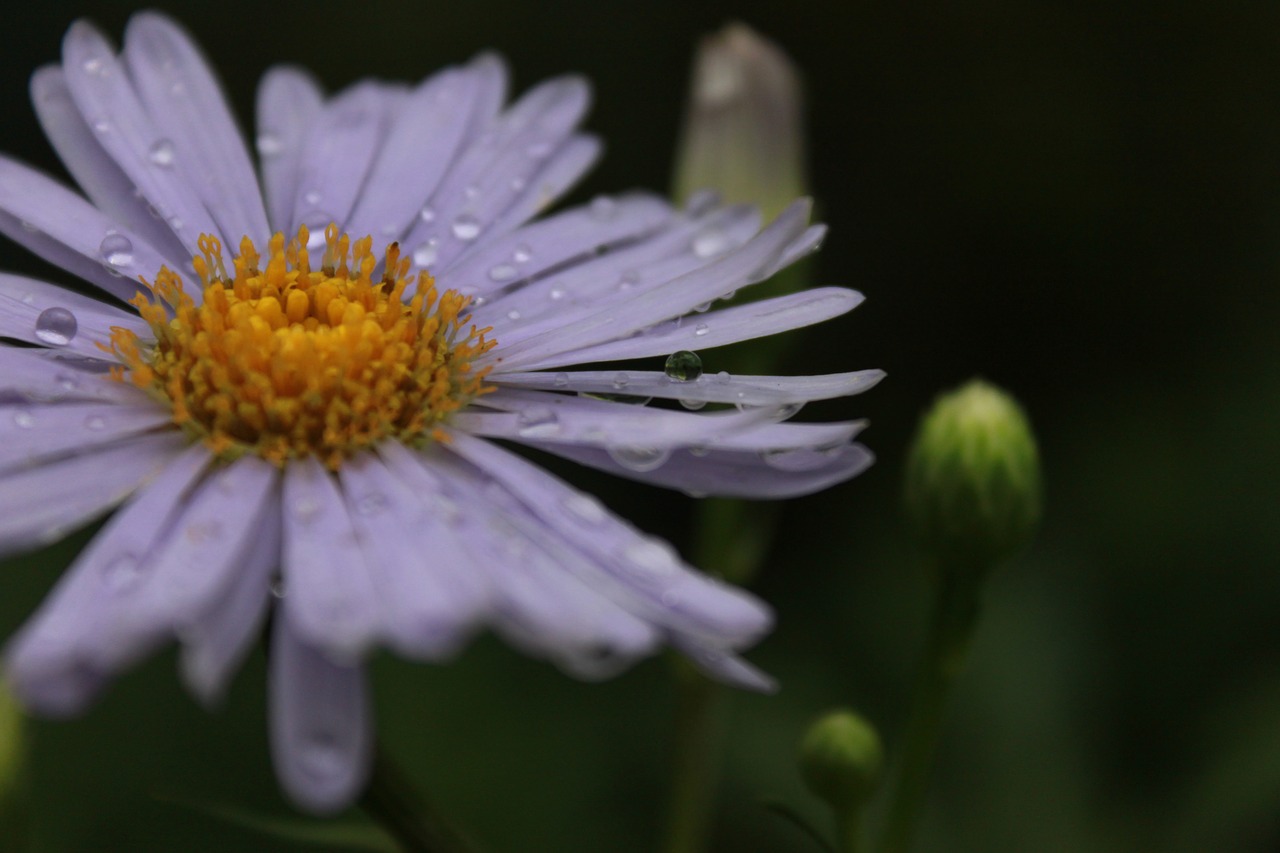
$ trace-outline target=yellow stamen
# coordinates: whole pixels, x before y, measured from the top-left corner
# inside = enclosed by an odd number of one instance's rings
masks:
[[[176,274],[164,267],[147,286],[156,298],[135,297],[134,303],[155,334],[155,344],[147,347],[129,329],[113,328],[109,348],[126,367],[112,373],[117,380],[134,384],[171,407],[174,422],[226,459],[252,452],[281,466],[287,459],[312,455],[334,470],[351,454],[389,438],[419,445],[446,436],[441,427],[451,414],[493,388],[483,383],[490,368],[473,369],[472,361],[497,343],[485,337],[490,329],[467,328],[469,299],[452,290],[439,294],[429,273],[420,273],[412,296],[406,301],[409,262],[394,243],[386,250],[382,278],[371,278],[377,263],[370,236],[353,241],[330,224],[320,270],[311,271],[305,226],[288,244],[279,232],[270,241],[265,269],[252,242],[246,237],[228,270],[219,240],[204,234],[193,262],[203,286],[203,303],[197,306]]]

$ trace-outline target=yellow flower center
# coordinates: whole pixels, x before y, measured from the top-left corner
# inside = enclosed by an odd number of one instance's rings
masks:
[[[202,235],[194,265],[203,285],[203,302],[197,306],[176,274],[163,267],[148,287],[156,299],[140,294],[133,301],[155,334],[155,344],[147,344],[127,329],[113,328],[110,348],[125,366],[112,374],[118,381],[129,381],[172,408],[173,422],[227,459],[252,452],[280,466],[289,458],[313,455],[334,470],[351,454],[389,438],[416,445],[445,438],[440,426],[453,413],[492,388],[483,382],[489,368],[474,370],[471,362],[497,343],[484,337],[489,329],[463,331],[471,317],[461,315],[470,300],[452,290],[439,295],[429,274],[421,272],[407,301],[409,263],[394,243],[386,249],[381,279],[372,278],[377,263],[370,236],[353,242],[330,224],[320,270],[311,270],[305,227],[286,245],[283,233],[272,237],[265,268],[250,238],[244,238],[229,273],[217,238]]]

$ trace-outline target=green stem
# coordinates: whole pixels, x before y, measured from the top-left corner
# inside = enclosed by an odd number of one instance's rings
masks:
[[[706,847],[718,778],[717,758],[720,751],[719,712],[725,697],[719,685],[702,676],[683,661],[677,661],[676,676],[677,701],[674,738],[674,754],[665,828],[660,848],[665,853],[701,853]],[[709,499],[701,503],[697,540],[694,552],[694,563],[709,573],[737,583],[745,583],[756,573],[772,538],[775,514],[771,506],[724,499]]]
[[[856,810],[849,814],[841,816],[837,819],[837,847],[840,853],[864,853],[863,829],[861,817],[862,810],[861,806]]]
[[[979,612],[980,571],[970,566],[946,566],[939,572],[940,582],[924,656],[918,673],[895,783],[891,795],[881,853],[907,853],[911,845],[919,814],[928,789],[936,749],[941,735],[947,700],[954,682],[962,669]]]
[[[413,788],[409,780],[380,748],[375,755],[374,765],[369,784],[360,801],[360,805],[400,846],[405,853],[468,853],[474,849],[440,818]]]

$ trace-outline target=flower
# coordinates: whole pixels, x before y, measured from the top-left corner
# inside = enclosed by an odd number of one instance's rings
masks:
[[[754,597],[690,570],[668,544],[642,534],[599,503],[492,440],[524,445],[640,481],[696,493],[774,498],[810,492],[856,475],[871,458],[853,439],[862,423],[787,423],[802,402],[858,393],[880,379],[878,370],[813,377],[701,375],[693,352],[819,322],[854,308],[860,295],[828,287],[718,311],[704,307],[813,251],[825,229],[807,224],[808,202],[796,202],[761,231],[754,211],[702,196],[680,211],[644,193],[601,198],[535,221],[597,158],[599,142],[576,128],[590,100],[586,82],[571,76],[542,83],[505,108],[504,65],[488,54],[410,87],[363,81],[327,99],[304,71],[274,67],[258,90],[260,181],[209,66],[182,28],[150,11],[131,18],[120,53],[89,23],[74,23],[63,42],[63,63],[36,71],[31,90],[42,126],[85,197],[15,161],[0,157],[0,231],[101,291],[101,300],[28,278],[0,276],[0,335],[36,346],[0,346],[0,548],[5,554],[44,544],[122,504],[6,649],[6,674],[18,699],[36,713],[67,716],[84,710],[113,675],[173,638],[180,642],[182,678],[199,699],[214,701],[270,616],[269,714],[273,759],[284,790],[303,808],[326,813],[350,803],[368,776],[373,727],[361,658],[376,643],[425,662],[447,659],[481,626],[585,679],[608,676],[668,643],[716,678],[763,690],[771,681],[735,654],[770,629],[771,611]],[[576,365],[679,354],[680,370],[565,370]],[[616,393],[679,402],[700,412],[610,400]]]

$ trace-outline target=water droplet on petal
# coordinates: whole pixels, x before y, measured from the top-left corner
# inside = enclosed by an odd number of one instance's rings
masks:
[[[620,291],[626,291],[631,289],[639,282],[639,278],[637,274],[633,272],[627,272],[622,274],[618,281],[617,288]]]
[[[283,142],[277,134],[271,131],[264,131],[257,136],[255,141],[257,150],[260,156],[264,158],[269,158],[277,156],[283,151]]]
[[[629,382],[629,376],[624,372],[617,372],[612,379],[612,385],[616,390],[621,390],[627,386]]]
[[[611,446],[606,448],[608,455],[621,466],[635,472],[646,472],[654,470],[662,466],[669,459],[671,451],[663,448],[648,448],[636,446]]]
[[[512,191],[518,193],[524,190],[527,185],[527,179],[520,177],[515,177],[510,182],[510,187]]]
[[[557,415],[550,407],[534,405],[522,410],[517,417],[517,430],[520,435],[527,438],[542,438],[555,436],[559,434],[561,430]]]
[[[38,226],[26,220],[21,220],[20,224],[24,231],[34,234],[39,234],[40,230]]]
[[[552,153],[553,147],[552,143],[545,141],[530,144],[526,149],[526,154],[530,159],[539,160],[544,159]]]
[[[702,409],[707,405],[707,401],[694,399],[680,399],[678,403],[686,409],[692,411],[697,411]]]
[[[83,68],[87,73],[95,75],[103,73],[106,67],[104,61],[99,57],[90,57],[83,62]]]
[[[436,217],[435,209],[428,205],[424,205],[419,212],[419,219],[424,223],[430,223],[434,221]]]
[[[696,236],[692,243],[692,250],[697,257],[705,259],[710,258],[721,253],[727,248],[728,242],[724,233],[716,230],[709,230]]]
[[[35,337],[42,342],[51,346],[66,346],[76,336],[78,329],[78,323],[74,314],[66,308],[58,307],[52,307],[44,310],[38,315],[35,325]]]
[[[556,374],[553,379],[553,383],[555,387],[566,387],[569,383],[570,379],[567,373],[562,372]]]
[[[716,375],[716,381],[721,384],[728,384],[731,380],[730,372],[721,370]]]
[[[304,194],[304,200],[306,204],[314,206],[319,204],[322,198],[321,193],[316,189],[311,189]]]
[[[491,268],[488,273],[490,280],[497,282],[504,282],[509,281],[517,277],[518,271],[515,267],[509,264],[499,264]]]
[[[153,143],[148,152],[148,158],[152,164],[165,168],[173,166],[175,155],[175,147],[173,142],[166,138],[162,138]]]
[[[598,196],[590,202],[589,209],[591,215],[594,219],[604,221],[612,218],[616,213],[617,204],[614,200],[606,196]]]
[[[583,521],[594,524],[604,520],[606,513],[601,503],[594,497],[581,493],[575,493],[563,499],[563,505],[566,510]]]
[[[694,332],[695,336],[701,336],[706,335],[709,331],[708,325],[704,323],[700,323],[695,326]]]
[[[548,293],[549,298],[554,301],[557,301],[563,298],[566,294],[566,290],[562,287],[557,286],[552,288]]]
[[[105,134],[111,131],[111,125],[108,119],[99,117],[92,122],[93,129],[100,134]]]
[[[473,216],[464,214],[457,217],[453,222],[451,228],[453,235],[458,239],[464,241],[470,241],[476,239],[479,235],[481,231],[481,226],[478,220]]]
[[[513,322],[519,320],[522,316],[520,312],[516,309],[512,309],[506,313],[507,319]]]
[[[625,547],[623,555],[634,567],[648,574],[659,575],[670,574],[677,566],[677,556],[673,548],[667,543],[655,538],[637,539]]]
[[[666,358],[665,365],[665,373],[668,378],[676,381],[685,382],[697,380],[702,375],[702,362],[700,357],[692,351],[682,350],[673,353]]]
[[[526,263],[532,259],[533,255],[532,248],[526,244],[521,244],[514,248],[512,257],[513,261],[518,264]]]
[[[320,513],[320,506],[318,502],[310,497],[297,500],[292,507],[292,511],[295,519],[302,524],[308,524]]]
[[[419,267],[428,267],[434,264],[438,256],[438,240],[435,238],[431,238],[414,249],[412,257],[415,265]]]
[[[133,263],[133,245],[129,238],[122,234],[111,232],[106,235],[100,244],[99,249],[100,256],[108,264],[114,267],[127,267]]]
[[[128,552],[122,552],[105,562],[102,567],[102,577],[108,588],[114,591],[119,591],[129,588],[138,582],[141,577],[141,562],[135,554]]]
[[[380,492],[371,492],[360,497],[356,502],[356,512],[360,515],[368,517],[377,515],[386,509],[389,505],[389,501],[386,495]]]
[[[19,410],[13,413],[12,418],[13,423],[19,428],[24,429],[29,429],[35,425],[35,417],[28,410]]]
[[[91,415],[85,419],[84,424],[87,429],[93,431],[100,431],[104,429],[106,425],[106,421],[102,416],[96,415]]]

